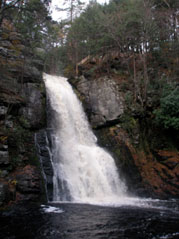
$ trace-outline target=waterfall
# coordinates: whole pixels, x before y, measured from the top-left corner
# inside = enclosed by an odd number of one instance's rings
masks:
[[[52,144],[52,159],[54,175],[53,178],[53,201],[68,201],[84,203],[92,203],[116,201],[121,198],[125,197],[125,193],[126,189],[124,183],[120,180],[114,160],[111,155],[102,148],[97,145],[97,140],[90,127],[80,101],[78,99],[71,86],[68,82],[66,78],[44,74],[44,79],[46,87],[47,95],[51,111],[50,116],[50,126],[52,129],[52,134],[51,138]]]

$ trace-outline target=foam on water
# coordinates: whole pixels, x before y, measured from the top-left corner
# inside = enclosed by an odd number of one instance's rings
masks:
[[[51,206],[45,205],[41,205],[42,209],[45,213],[62,213],[65,212],[58,207]]]
[[[160,236],[160,237],[157,238],[161,239],[166,239],[179,238],[179,232],[175,232],[177,233],[172,233]],[[154,237],[153,239],[155,239]],[[178,236],[178,237],[177,238],[177,236]]]

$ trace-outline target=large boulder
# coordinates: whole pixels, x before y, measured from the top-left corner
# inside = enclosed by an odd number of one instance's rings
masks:
[[[104,126],[102,125],[110,124],[115,121],[116,122],[117,122],[124,111],[124,99],[122,94],[119,90],[117,82],[116,83],[113,79],[106,77],[102,77],[97,79],[91,80],[87,80],[86,78],[82,77],[81,77],[77,85],[77,89],[80,93],[82,96],[86,96],[84,101],[86,105],[90,120],[91,123],[93,127]],[[88,111],[88,107],[90,110]]]

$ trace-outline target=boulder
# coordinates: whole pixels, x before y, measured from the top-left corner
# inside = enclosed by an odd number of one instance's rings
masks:
[[[1,42],[1,46],[7,48],[12,48],[13,46],[11,42],[6,40],[2,41]]]
[[[0,106],[0,116],[3,116],[7,114],[8,108],[4,106]]]
[[[85,103],[89,109],[89,117],[93,127],[104,126],[102,125],[109,124],[114,121],[118,121],[121,115],[123,114],[124,110],[124,99],[118,88],[118,84],[116,83],[114,79],[111,79],[107,77],[103,77],[96,79],[92,80],[88,80],[83,77],[82,77],[78,83],[77,88],[80,93],[85,96]],[[87,111],[88,113],[88,108]]]
[[[8,165],[9,163],[9,155],[8,151],[0,151],[0,165]]]

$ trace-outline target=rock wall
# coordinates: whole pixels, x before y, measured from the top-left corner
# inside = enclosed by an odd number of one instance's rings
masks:
[[[132,94],[132,84],[130,80],[130,76],[125,68],[121,68],[122,63],[122,59],[117,59],[118,72],[111,70],[107,73],[105,66],[92,74],[87,74],[92,68],[96,69],[97,66],[88,62],[88,66],[81,66],[80,76],[74,79],[69,80],[75,89],[84,106],[86,112],[93,128],[98,138],[98,142],[101,146],[106,148],[114,156],[121,177],[125,178],[128,188],[130,193],[141,196],[155,197],[160,198],[179,198],[179,183],[178,179],[179,173],[179,153],[177,149],[177,141],[175,137],[176,132],[167,132],[157,127],[152,122],[152,115],[154,95],[147,101],[151,103],[145,111],[141,111],[137,104],[132,108],[133,102],[130,98]],[[114,66],[115,62],[111,61],[109,65]],[[124,73],[121,75],[121,70]]]
[[[118,86],[117,82],[110,78],[105,76],[106,77],[99,78],[95,80],[89,80],[82,76],[77,84],[77,88],[80,93],[84,99],[86,107],[90,120],[91,123],[93,127],[98,127],[103,125],[106,124],[119,121],[120,116],[124,113],[124,98]]]
[[[12,202],[33,201],[37,201],[41,200],[44,193],[44,189],[39,160],[37,157],[34,138],[35,133],[40,129],[46,127],[45,98],[45,90],[42,78],[43,61],[35,55],[29,47],[23,41],[21,35],[17,33],[13,26],[9,27],[3,26],[0,32],[0,115],[0,207]]]

